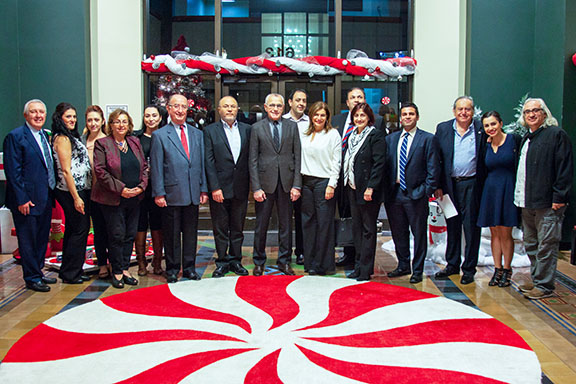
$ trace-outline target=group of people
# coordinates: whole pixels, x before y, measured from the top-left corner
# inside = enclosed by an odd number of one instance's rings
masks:
[[[522,219],[525,246],[532,263],[532,284],[521,286],[527,298],[536,299],[552,295],[562,220],[572,182],[572,153],[570,141],[541,99],[527,99],[520,121],[530,131],[522,138],[503,132],[501,115],[494,111],[484,114],[480,122],[473,119],[474,105],[470,96],[459,97],[453,104],[454,119],[438,124],[435,135],[418,128],[419,110],[414,103],[403,103],[400,110],[401,130],[389,133],[367,103],[362,88],[352,88],[347,94],[348,112],[333,116],[326,102],[313,102],[306,115],[307,95],[304,89],[293,90],[288,99],[290,110],[285,114],[284,96],[272,92],[264,100],[265,118],[251,125],[237,121],[238,102],[228,95],[217,102],[220,120],[200,130],[186,123],[188,104],[184,95],[175,94],[168,100],[167,113],[159,106],[145,108],[141,133],[135,137],[132,118],[124,109],[111,112],[107,123],[99,106],[89,106],[85,113],[86,127],[82,135],[78,132],[76,110],[71,104],[59,103],[52,117],[52,139],[45,134],[46,107],[39,99],[27,102],[23,111],[27,123],[8,134],[3,145],[7,183],[6,203],[13,213],[27,288],[44,292],[56,281],[43,275],[42,268],[48,237],[53,195],[65,211],[66,225],[60,277],[64,283],[78,284],[87,279],[82,269],[91,217],[100,278],[109,277],[115,289],[139,283],[129,272],[131,250],[136,249],[139,276],[147,274],[146,237],[150,226],[153,245],[153,273],[163,274],[161,262],[164,248],[167,283],[177,283],[181,271],[184,278],[200,280],[195,268],[199,205],[209,203],[217,255],[213,277],[221,277],[230,272],[243,276],[249,273],[241,264],[244,226],[250,192],[255,200],[256,220],[253,250],[254,276],[263,275],[267,260],[266,249],[268,227],[274,206],[277,212],[279,245],[276,269],[292,276],[292,216],[296,224],[296,261],[311,275],[335,274],[336,266],[349,264],[354,268],[346,277],[368,281],[374,273],[378,213],[384,201],[398,260],[397,268],[388,273],[389,278],[411,274],[410,283],[421,283],[427,249],[428,200],[432,196],[443,200],[448,194],[459,214],[448,219],[447,266],[434,275],[439,280],[462,272],[461,284],[473,283],[476,270],[481,226],[491,228],[495,272],[489,285],[508,286],[512,275],[511,264],[514,248],[511,231]],[[354,245],[345,247],[342,259],[335,260],[335,225],[336,207],[341,218],[351,217]],[[410,255],[410,231],[414,237],[413,259]],[[465,238],[464,261],[461,256],[462,230]]]

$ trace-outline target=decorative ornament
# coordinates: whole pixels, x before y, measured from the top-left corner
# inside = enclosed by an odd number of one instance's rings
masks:
[[[342,63],[344,66],[348,65],[348,62],[345,58],[343,61],[342,59]]]
[[[271,71],[269,71],[268,74],[268,76],[271,76],[269,77],[273,76],[273,72]]]
[[[215,79],[221,79],[221,74],[219,73],[217,73],[215,77],[217,78]]]
[[[192,99],[188,99],[188,106],[189,108],[193,108],[195,104],[195,101]]]
[[[381,99],[381,104],[386,105],[390,104],[391,100],[390,97],[386,96],[382,98]]]
[[[573,64],[576,65],[576,52],[572,57]]]

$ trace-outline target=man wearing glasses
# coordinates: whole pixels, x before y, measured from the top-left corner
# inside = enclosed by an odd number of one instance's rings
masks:
[[[297,124],[282,117],[284,106],[284,99],[282,95],[276,94],[270,94],[266,97],[264,108],[268,116],[252,126],[249,157],[249,168],[251,185],[256,205],[256,224],[254,242],[253,257],[255,266],[253,272],[256,277],[263,274],[266,261],[266,254],[265,250],[268,225],[273,208],[275,204],[279,223],[279,248],[277,264],[280,271],[287,275],[295,274],[290,266],[292,249],[291,223],[292,203],[300,197],[301,183],[300,167],[301,159],[301,151],[299,135]]]
[[[158,206],[163,208],[163,232],[166,261],[166,276],[168,284],[177,282],[179,272],[182,267],[183,277],[193,280],[200,280],[200,276],[195,269],[199,204],[204,204],[208,201],[207,186],[204,164],[204,144],[202,131],[186,123],[188,105],[188,101],[184,95],[176,94],[170,97],[167,109],[171,119],[169,124],[154,132],[152,136],[150,159],[152,193]]]
[[[520,285],[519,288],[527,299],[536,300],[552,296],[555,288],[554,282],[564,215],[572,184],[573,172],[573,162],[572,147],[568,136],[565,131],[558,127],[558,123],[542,99],[529,98],[524,104],[522,115],[519,119],[519,123],[527,127],[528,131],[522,140],[518,165],[514,199],[515,205],[521,208],[524,246],[531,262],[531,271],[532,283]]]

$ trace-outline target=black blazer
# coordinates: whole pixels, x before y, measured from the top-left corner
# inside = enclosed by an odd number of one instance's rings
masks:
[[[440,165],[437,156],[437,146],[435,136],[418,128],[417,128],[408,154],[405,174],[406,178],[407,194],[410,199],[417,200],[427,196],[431,196],[438,187],[440,175]],[[386,163],[386,176],[384,180],[388,183],[385,188],[386,194],[386,201],[391,201],[394,197],[394,189],[396,185],[398,162],[398,144],[401,136],[404,132],[404,130],[394,132],[386,137],[387,150]]]
[[[383,194],[382,188],[383,184],[383,179],[385,168],[386,150],[385,135],[382,131],[375,129],[368,135],[359,150],[354,160],[353,168],[354,172],[356,191],[355,189],[356,204],[367,204],[363,197],[364,193],[367,188],[373,188],[372,201],[381,202]]]
[[[438,124],[435,135],[437,140],[439,151],[438,157],[440,161],[441,169],[440,187],[444,194],[448,194],[454,199],[454,191],[451,174],[453,168],[454,146],[454,131],[453,126],[455,119],[452,119]],[[481,122],[477,120],[473,120],[475,136],[476,152],[476,185],[475,198],[479,200],[481,196],[483,183],[485,178],[485,170],[483,161],[479,161],[481,154],[481,146],[486,142],[487,136],[483,130]]]
[[[241,145],[240,154],[237,163],[235,163],[222,122],[218,121],[204,128],[205,158],[205,166],[209,192],[211,192],[221,189],[225,199],[235,198],[238,199],[247,199],[249,191],[249,183],[250,179],[248,162],[249,156],[249,149],[251,126],[242,122],[238,122],[238,127],[241,139]]]

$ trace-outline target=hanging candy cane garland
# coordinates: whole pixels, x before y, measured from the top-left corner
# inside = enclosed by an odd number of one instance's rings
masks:
[[[266,55],[233,59],[229,59],[209,53],[204,53],[200,57],[183,52],[174,56],[168,55],[149,56],[141,62],[142,70],[153,73],[171,73],[184,76],[206,72],[221,74],[265,74],[269,75],[287,73],[307,74],[311,77],[318,75],[338,75],[345,74],[357,76],[373,77],[383,79],[390,77],[400,79],[404,76],[415,74],[416,60],[410,57],[402,57],[379,60],[366,57],[356,57],[350,60],[321,56],[311,56],[300,59],[284,57],[270,57]]]

